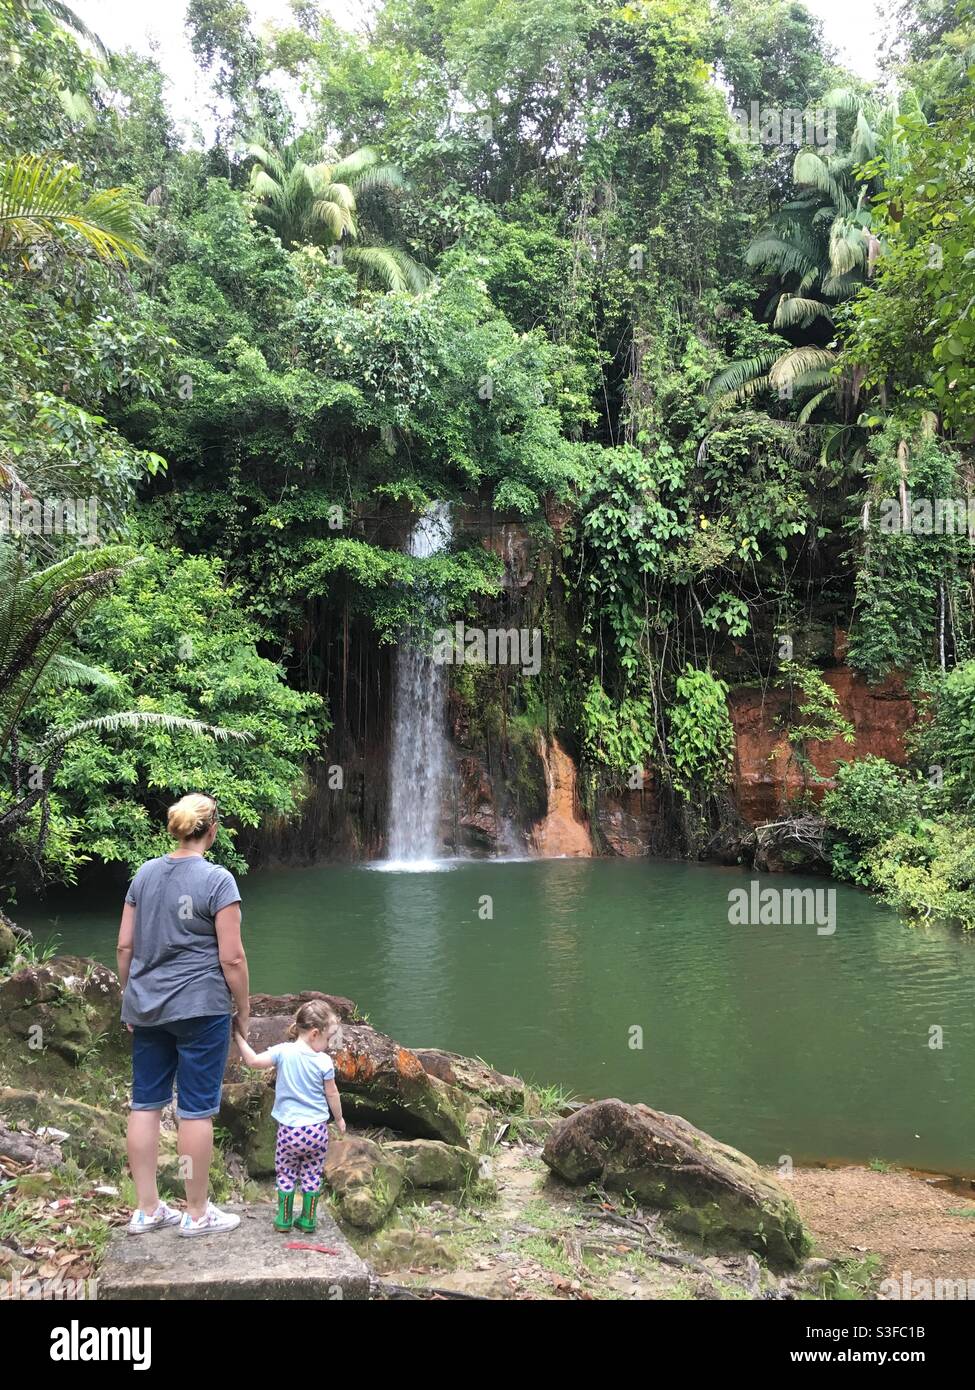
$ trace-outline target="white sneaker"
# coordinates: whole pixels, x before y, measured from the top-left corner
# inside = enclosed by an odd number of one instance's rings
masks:
[[[148,1214],[141,1209],[137,1209],[133,1214],[126,1228],[128,1234],[137,1235],[179,1224],[182,1218],[181,1213],[170,1206],[161,1200],[154,1213]]]
[[[222,1212],[209,1200],[203,1216],[197,1220],[192,1219],[187,1211],[179,1222],[179,1236],[195,1236],[231,1232],[240,1224],[240,1216]]]

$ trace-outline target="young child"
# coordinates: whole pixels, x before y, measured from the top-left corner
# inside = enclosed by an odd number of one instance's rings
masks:
[[[311,1001],[299,1007],[289,1031],[290,1041],[274,1045],[260,1054],[254,1052],[238,1029],[234,1032],[243,1061],[249,1068],[277,1068],[275,1104],[271,1113],[278,1122],[275,1160],[278,1206],[274,1227],[284,1233],[296,1226],[303,1232],[314,1232],[328,1143],[328,1123],[331,1115],[342,1134],[346,1129],[332,1061],[327,1049],[338,1041],[340,1022],[333,1010],[322,1001]],[[297,1220],[293,1215],[294,1193],[300,1185],[303,1206]]]

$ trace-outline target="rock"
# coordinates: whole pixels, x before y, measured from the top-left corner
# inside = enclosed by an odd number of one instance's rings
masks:
[[[328,1004],[343,1021],[354,1021],[358,1016],[358,1007],[353,1001],[343,996],[337,996],[314,990],[307,990],[299,993],[282,995],[254,994],[250,995],[250,1004],[252,1020],[259,1017],[287,1015],[289,1022],[302,1004],[316,1000],[321,1000]]]
[[[18,944],[17,937],[11,928],[4,922],[0,920],[0,967],[5,966],[15,955]]]
[[[30,1269],[33,1263],[29,1258],[21,1254],[10,1246],[4,1243],[0,1243],[0,1279],[9,1279],[13,1276],[24,1272]]]
[[[64,1131],[67,1136],[57,1144],[64,1156],[73,1159],[84,1169],[93,1169],[109,1173],[119,1173],[126,1160],[126,1121],[124,1117],[85,1103],[65,1099],[42,1092],[3,1087],[0,1091],[0,1117],[7,1127],[28,1128],[35,1131],[47,1126]]]
[[[651,770],[644,773],[644,786],[640,789],[626,787],[600,793],[596,800],[594,828],[598,833],[604,852],[623,857],[642,857],[658,852],[662,817],[657,790]]]
[[[836,694],[839,712],[852,723],[856,742],[847,745],[840,737],[826,742],[809,741],[808,754],[814,775],[805,779],[783,736],[781,722],[789,702],[788,692],[741,685],[730,693],[728,704],[735,735],[734,799],[741,814],[751,826],[778,819],[787,803],[807,793],[817,802],[828,789],[840,762],[873,754],[902,766],[906,761],[905,736],[915,721],[915,709],[901,681],[893,674],[874,687],[845,664],[822,671],[823,678]]]
[[[404,1229],[383,1232],[377,1239],[371,1255],[372,1262],[377,1271],[384,1273],[408,1269],[451,1269],[455,1262],[455,1258],[435,1235],[429,1233]]]
[[[545,767],[548,793],[546,815],[532,828],[531,839],[537,854],[542,857],[591,857],[593,850],[589,829],[582,815],[577,790],[577,771],[575,765],[556,737],[547,740],[540,729],[537,734],[539,755]]]
[[[383,1145],[383,1151],[393,1156],[402,1166],[406,1183],[413,1188],[440,1190],[462,1189],[478,1174],[478,1160],[469,1150],[430,1140],[416,1139],[408,1141],[397,1141]]]
[[[363,1300],[370,1296],[370,1270],[349,1245],[323,1203],[318,1204],[318,1231],[310,1238],[296,1231],[289,1237],[273,1230],[274,1207],[266,1204],[224,1207],[241,1214],[241,1225],[230,1234],[196,1240],[182,1239],[172,1227],[136,1239],[114,1232],[98,1273],[98,1300],[216,1301],[220,1300],[311,1301]],[[287,1248],[291,1240],[324,1245],[338,1252],[334,1255]]]
[[[368,1025],[351,1023],[343,1028],[343,1046],[335,1055],[337,1079],[346,1117],[360,1123],[384,1126],[411,1136],[442,1140],[447,1143],[466,1146],[465,1119],[469,1104],[463,1092],[427,1073],[415,1053]]]
[[[345,1117],[355,1122],[386,1127],[410,1135],[466,1145],[465,1122],[469,1101],[462,1091],[428,1074],[413,1051],[403,1047],[368,1024],[343,1021],[340,1046],[332,1051]],[[248,1041],[258,1052],[286,1039],[296,1008],[307,998],[324,998],[340,1011],[344,1020],[353,1017],[356,1006],[350,1000],[308,992],[298,996],[252,996],[252,1008],[260,1010],[252,1015]],[[225,1074],[225,1083],[234,1084],[252,1080],[255,1074],[244,1066],[233,1046]]]
[[[31,1133],[12,1131],[0,1125],[0,1155],[35,1169],[49,1169],[59,1166],[63,1160],[61,1148]]]
[[[4,1050],[5,1065],[20,1060],[24,1068],[41,1063],[50,1056],[78,1067],[92,1052],[110,1046],[123,1047],[128,1036],[120,1020],[121,987],[116,974],[92,960],[64,955],[42,964],[23,967],[0,984],[0,1028],[9,1038]]]
[[[502,1124],[494,1111],[483,1106],[477,1106],[468,1113],[466,1126],[468,1147],[475,1153],[481,1154],[489,1152],[494,1146],[495,1136]]]
[[[376,1230],[384,1223],[399,1197],[404,1182],[403,1169],[399,1162],[376,1143],[362,1138],[335,1139],[330,1143],[325,1169],[325,1180],[335,1196],[340,1216],[351,1225],[368,1232]]]
[[[560,1177],[573,1184],[596,1182],[610,1190],[627,1192],[642,1203],[663,1210],[673,1228],[718,1242],[744,1245],[764,1255],[773,1263],[793,1265],[806,1254],[807,1243],[796,1208],[784,1189],[747,1156],[722,1144],[679,1117],[613,1099],[592,1103],[557,1125],[544,1145],[542,1159]]]
[[[234,1147],[244,1161],[249,1177],[256,1178],[273,1176],[275,1172],[274,1158],[276,1141],[277,1125],[271,1114],[274,1103],[274,1089],[262,1079],[223,1086],[218,1123],[229,1133]]]
[[[491,1106],[506,1110],[522,1108],[525,1102],[526,1086],[521,1079],[498,1072],[480,1060],[437,1049],[427,1048],[414,1048],[413,1050],[427,1073],[450,1085],[468,1093]]]

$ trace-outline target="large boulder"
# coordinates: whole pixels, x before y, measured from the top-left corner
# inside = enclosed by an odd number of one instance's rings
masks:
[[[384,1223],[395,1205],[404,1184],[403,1169],[399,1162],[376,1143],[362,1138],[346,1138],[331,1141],[325,1167],[325,1180],[335,1197],[339,1213],[343,1220],[363,1231],[375,1231]]]
[[[794,1265],[806,1252],[807,1242],[796,1208],[785,1190],[745,1154],[722,1144],[679,1117],[609,1098],[586,1106],[557,1124],[544,1145],[542,1157],[552,1171],[570,1184],[597,1183],[611,1191],[626,1192],[644,1204],[663,1210],[670,1226],[714,1243],[743,1245],[765,1255],[772,1263]]]
[[[366,1024],[346,1024],[343,1028],[343,1046],[335,1055],[336,1072],[345,1115],[357,1123],[382,1126],[416,1137],[442,1140],[449,1144],[467,1146],[465,1120],[469,1102],[461,1091],[427,1073],[415,1053]]]
[[[96,1051],[124,1047],[128,1036],[120,1020],[121,986],[115,973],[93,960],[63,955],[42,964],[25,966],[0,983],[0,1032],[3,1036],[3,1062],[6,1070],[20,1074],[49,1061],[78,1067]]]
[[[390,1142],[383,1145],[384,1152],[394,1157],[402,1167],[406,1183],[413,1188],[440,1190],[462,1190],[478,1174],[478,1159],[469,1150],[434,1140],[415,1139]]]
[[[440,1080],[477,1098],[488,1105],[504,1110],[522,1109],[525,1103],[526,1085],[520,1078],[503,1074],[480,1060],[434,1048],[414,1048],[414,1052],[427,1072]]]

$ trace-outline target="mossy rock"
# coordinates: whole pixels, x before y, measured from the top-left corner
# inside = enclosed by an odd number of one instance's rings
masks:
[[[519,1078],[502,1073],[476,1058],[472,1058],[440,1049],[426,1048],[413,1048],[426,1072],[452,1087],[473,1097],[477,1103],[505,1111],[520,1110],[525,1106],[527,1093],[525,1083]]]
[[[127,1061],[128,1035],[120,1019],[122,989],[116,974],[91,959],[63,956],[42,964],[25,966],[0,983],[0,1035],[5,1073],[13,1079],[32,1080],[37,1076],[62,1076],[86,1063],[96,1055],[123,1068]]]
[[[228,1132],[232,1144],[243,1160],[249,1174],[253,1179],[274,1176],[277,1124],[271,1113],[274,1103],[275,1090],[261,1079],[246,1082],[227,1084],[223,1086],[218,1123]]]
[[[437,1190],[456,1190],[464,1188],[478,1175],[478,1159],[469,1150],[436,1141],[418,1139],[407,1141],[395,1141],[383,1145],[383,1151],[392,1156],[402,1165],[406,1184],[413,1188]]]
[[[404,1186],[404,1172],[400,1162],[376,1143],[360,1138],[334,1140],[330,1145],[325,1168],[325,1181],[335,1196],[338,1212],[342,1220],[365,1232],[375,1231],[383,1225],[395,1205]]]
[[[0,968],[4,967],[15,956],[18,944],[16,935],[6,923],[0,921]]]
[[[45,1092],[3,1087],[0,1091],[0,1121],[9,1128],[27,1128],[35,1132],[45,1126],[64,1132],[67,1136],[56,1141],[64,1156],[74,1159],[81,1169],[114,1176],[121,1172],[126,1162],[126,1117],[90,1105],[56,1096]]]
[[[773,1264],[794,1265],[805,1256],[809,1245],[795,1205],[783,1187],[742,1152],[722,1144],[679,1117],[613,1099],[587,1105],[554,1127],[541,1156],[554,1173],[573,1184],[596,1182],[611,1191],[625,1192],[640,1202],[661,1210],[672,1229],[692,1234],[714,1246],[745,1246],[765,1256]]]

